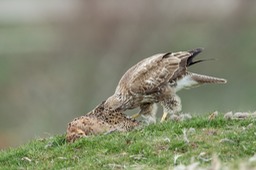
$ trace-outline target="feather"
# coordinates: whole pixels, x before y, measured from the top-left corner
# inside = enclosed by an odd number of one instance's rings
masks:
[[[195,86],[206,83],[226,83],[227,80],[188,72],[187,67],[200,62],[206,61],[206,59],[196,60],[198,61],[192,61],[196,56],[203,51],[203,48],[197,48],[189,51],[172,52],[157,54],[150,57],[144,59],[133,66],[124,74],[120,80],[116,89],[115,93],[106,100],[105,105],[111,109],[117,109],[121,111],[124,111],[128,109],[133,109],[139,107],[143,110],[144,107],[140,107],[147,103],[151,104],[159,102],[163,103],[163,107],[167,107],[167,112],[171,113],[175,113],[181,108],[179,100],[173,100],[177,103],[177,107],[168,107],[168,102],[170,103],[176,94],[177,91],[186,88],[194,87]],[[140,113],[144,113],[142,110]]]

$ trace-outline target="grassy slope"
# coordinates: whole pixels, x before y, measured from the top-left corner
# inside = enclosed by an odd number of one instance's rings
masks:
[[[177,160],[177,164],[189,164],[193,161],[199,161],[203,166],[207,166],[212,162],[207,160],[214,154],[217,154],[224,165],[235,166],[239,161],[246,160],[251,157],[256,153],[256,132],[255,119],[237,120],[224,120],[222,115],[211,121],[207,121],[207,117],[196,117],[184,122],[172,122],[160,123],[153,125],[127,133],[120,133],[116,132],[108,135],[101,135],[82,139],[72,144],[67,144],[63,135],[53,137],[46,139],[37,139],[17,148],[11,148],[0,152],[0,168],[5,169],[60,169],[69,167],[73,169],[121,169],[126,168],[131,169],[135,168],[140,169],[166,169],[174,166],[174,156],[181,155]],[[189,143],[185,142],[182,129],[188,129],[193,127],[196,131],[188,130],[187,135]],[[221,143],[221,139],[228,139]]]

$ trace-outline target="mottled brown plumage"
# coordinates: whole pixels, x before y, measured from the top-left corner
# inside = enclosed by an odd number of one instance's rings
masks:
[[[139,107],[141,108],[139,115],[151,115],[153,121],[155,113],[150,109],[151,105],[155,103],[160,102],[164,108],[164,115],[162,119],[163,121],[168,113],[172,114],[181,111],[181,105],[180,98],[176,94],[176,92],[182,89],[186,88],[190,88],[201,84],[210,83],[226,83],[227,80],[193,73],[187,71],[187,67],[188,67],[196,63],[204,61],[204,60],[193,61],[194,57],[203,50],[200,48],[194,50],[170,53],[157,54],[153,56],[147,58],[141,61],[129,69],[123,76],[119,82],[114,94],[108,98],[105,104],[106,108],[117,110],[124,111],[128,109],[133,109]]]
[[[140,125],[141,124],[137,121],[131,118],[129,118],[124,114],[118,111],[114,111],[105,109],[104,106],[104,102],[97,106],[97,107],[87,114],[78,118],[76,118],[71,122],[68,125],[66,137],[67,142],[73,142],[77,139],[82,137],[86,137],[91,135],[95,135],[109,132],[116,131],[124,132],[129,131]]]

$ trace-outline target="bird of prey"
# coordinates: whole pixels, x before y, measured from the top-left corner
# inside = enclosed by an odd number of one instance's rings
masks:
[[[136,121],[135,119],[129,118],[123,113],[118,111],[112,110],[106,110],[104,107],[104,102],[103,102],[97,106],[90,112],[83,116],[76,118],[71,122],[68,125],[66,136],[66,140],[69,142],[73,142],[77,139],[83,137],[87,137],[90,135],[95,135],[104,133],[108,133],[114,131],[126,132],[131,130],[137,127],[139,127],[140,123],[141,122]]]
[[[164,112],[161,122],[165,120],[168,114],[173,114],[181,111],[181,103],[180,99],[176,94],[176,92],[182,89],[186,89],[203,84],[210,83],[222,84],[227,82],[225,79],[188,72],[187,67],[206,60],[200,60],[194,61],[193,59],[204,49],[198,48],[193,50],[187,51],[173,52],[157,54],[144,59],[133,66],[123,75],[116,88],[115,93],[106,100],[105,104],[106,108],[123,111],[140,107],[140,112],[132,117],[136,118],[139,115],[144,115],[145,117],[155,121],[155,116],[156,110],[154,104],[160,102]]]

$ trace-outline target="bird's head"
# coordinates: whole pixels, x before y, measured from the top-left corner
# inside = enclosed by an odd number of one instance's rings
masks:
[[[115,94],[111,96],[105,101],[104,106],[104,107],[112,110],[121,109],[122,105],[122,100],[121,95],[117,95]]]

